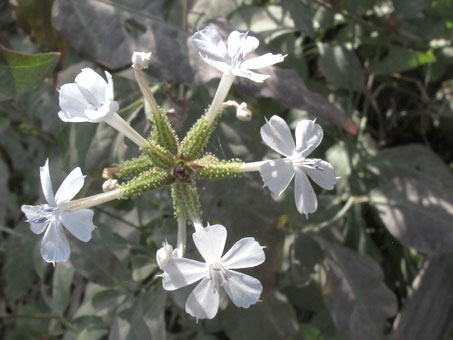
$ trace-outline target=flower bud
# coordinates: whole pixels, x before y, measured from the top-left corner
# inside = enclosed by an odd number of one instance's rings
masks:
[[[118,186],[118,181],[113,179],[109,179],[105,181],[102,186],[103,192],[105,192],[113,190],[117,188]]]
[[[162,248],[159,249],[156,254],[156,258],[159,268],[163,271],[168,263],[173,257],[173,248],[166,240],[163,244]]]
[[[236,115],[239,120],[244,121],[250,121],[252,117],[252,112],[247,108],[247,104],[244,102],[237,106]]]
[[[148,52],[134,52],[132,58],[132,67],[135,69],[140,70],[148,68],[151,58],[151,52],[147,53]]]

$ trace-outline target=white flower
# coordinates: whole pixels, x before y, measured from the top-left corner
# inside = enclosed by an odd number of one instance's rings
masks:
[[[320,159],[306,158],[320,143],[323,137],[323,131],[321,126],[310,120],[302,120],[297,124],[295,133],[296,139],[296,146],[291,135],[290,128],[283,119],[277,116],[272,116],[270,120],[261,128],[261,136],[264,141],[270,148],[287,157],[285,158],[267,162],[260,166],[260,173],[263,179],[264,183],[275,195],[279,196],[287,187],[295,175],[295,189],[294,191],[297,210],[307,216],[317,210],[317,199],[314,191],[308,179],[307,175],[320,186],[325,189],[329,190],[333,189],[336,183],[336,179],[332,165],[325,161]]]
[[[42,190],[47,203],[38,206],[22,205],[21,209],[25,214],[30,225],[31,231],[36,234],[40,234],[45,231],[41,246],[41,254],[44,260],[51,263],[64,262],[68,260],[70,253],[69,245],[66,237],[62,229],[63,224],[70,233],[83,242],[88,242],[91,238],[91,233],[95,227],[92,222],[93,216],[93,211],[88,209],[82,209],[72,212],[66,211],[65,206],[80,190],[84,184],[84,178],[79,167],[73,169],[60,186],[55,196],[52,187],[49,169],[48,158],[43,167],[40,167],[40,175]]]
[[[283,61],[285,56],[278,54],[267,53],[261,56],[245,60],[246,56],[258,47],[259,43],[257,38],[248,36],[248,34],[235,31],[231,32],[228,38],[228,49],[225,45],[218,31],[212,27],[208,26],[202,30],[195,33],[192,38],[193,44],[200,54],[204,61],[213,66],[225,74],[231,73],[236,76],[246,77],[256,82],[262,82],[270,76],[250,71],[252,70],[270,66],[276,63]]]
[[[149,53],[145,52],[134,52],[132,58],[132,68],[140,70],[148,68],[151,58],[152,53],[150,51]]]
[[[163,288],[167,290],[175,290],[191,284],[201,279],[201,281],[188,297],[186,304],[186,312],[195,317],[201,319],[205,318],[212,319],[217,313],[219,305],[219,290],[222,286],[226,293],[237,307],[247,308],[258,301],[263,288],[259,280],[252,277],[233,270],[243,268],[254,267],[265,261],[264,251],[257,241],[251,237],[244,238],[235,243],[231,249],[222,257],[227,234],[226,228],[221,225],[212,225],[193,233],[193,240],[205,263],[185,258],[175,258],[167,263],[163,276]]]
[[[90,68],[85,68],[81,72],[75,79],[75,83],[65,84],[59,89],[59,103],[61,110],[58,114],[61,120],[68,122],[88,122],[97,123],[102,121],[116,112],[119,107],[118,103],[114,100],[114,96],[112,76],[106,71],[107,82],[98,74]]]

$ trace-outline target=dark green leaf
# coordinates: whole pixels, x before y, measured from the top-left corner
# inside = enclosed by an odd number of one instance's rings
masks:
[[[295,23],[297,28],[303,33],[309,37],[313,39],[315,35],[315,31],[313,27],[313,16],[311,13],[311,9],[308,5],[305,0],[283,0],[282,5],[290,14]]]
[[[371,67],[371,72],[379,74],[385,74],[399,72],[403,72],[420,66],[428,63],[432,63],[436,62],[436,58],[432,50],[429,50],[425,52],[420,52],[409,49],[404,47],[396,46],[392,45],[388,47],[389,51],[388,55]]]
[[[62,315],[68,306],[70,301],[71,287],[74,278],[75,270],[72,265],[68,262],[64,263],[60,263],[56,264],[53,277],[52,302],[54,311],[58,314]]]

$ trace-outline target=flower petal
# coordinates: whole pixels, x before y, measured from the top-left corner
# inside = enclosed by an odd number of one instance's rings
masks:
[[[102,106],[105,103],[106,93],[108,90],[108,86],[106,81],[100,75],[90,68],[85,68],[75,77],[75,82],[87,102],[97,108]]]
[[[220,262],[226,268],[231,269],[235,269],[253,267],[263,263],[265,259],[265,255],[263,249],[257,241],[252,237],[246,237],[248,238],[243,238],[235,243],[232,247],[222,258]]]
[[[217,313],[219,305],[219,291],[214,288],[213,281],[206,277],[197,286],[189,296],[187,300],[185,309],[187,313],[199,319],[210,319],[214,318]]]
[[[221,225],[211,225],[194,233],[193,233],[192,237],[197,248],[201,255],[208,264],[214,263],[219,261],[222,255],[224,248],[226,240],[227,235],[227,231],[225,227]]]
[[[282,192],[286,189],[289,184],[294,176],[295,172],[293,164],[291,160],[287,159],[277,159],[272,161],[267,162],[260,166],[260,173],[264,183],[275,195],[280,196]]]
[[[60,217],[63,224],[69,232],[73,235],[78,239],[84,242],[88,242],[91,238],[92,231],[96,228],[92,222],[94,214],[92,210],[88,209],[83,209],[73,212],[66,212],[62,213]]]
[[[112,102],[107,102],[100,107],[95,110],[89,109],[85,109],[84,114],[87,118],[89,122],[96,123],[98,123],[104,121],[114,113],[118,111],[119,107],[119,104],[115,101],[110,101]]]
[[[296,168],[295,171],[295,186],[294,190],[296,206],[300,214],[305,214],[308,219],[308,213],[314,213],[317,209],[317,200],[316,195],[309,181],[307,176],[302,169]]]
[[[84,180],[85,176],[82,174],[81,170],[78,166],[77,168],[73,169],[69,175],[68,175],[60,186],[55,196],[56,203],[59,205],[60,204],[68,202],[70,200],[80,191],[84,184]]]
[[[204,29],[193,34],[192,38],[192,42],[194,46],[198,51],[201,55],[217,61],[225,61],[228,55],[228,52],[224,42],[218,31],[214,27],[208,26],[204,28]]]
[[[270,75],[267,75],[254,72],[248,70],[241,67],[242,68],[236,69],[238,68],[232,68],[231,71],[234,75],[247,78],[253,81],[260,83],[270,77]]]
[[[42,190],[45,198],[48,204],[52,206],[56,206],[55,198],[54,195],[50,176],[49,165],[49,160],[47,157],[45,164],[41,167],[40,168],[40,178]]]
[[[321,142],[323,138],[323,132],[322,127],[318,124],[311,120],[302,120],[297,124],[295,133],[296,139],[296,151],[301,154],[302,157],[307,157]]]
[[[114,86],[112,78],[112,76],[109,72],[105,71],[103,72],[105,73],[107,80],[107,86],[104,96],[105,94],[105,101],[108,102],[112,102],[114,99]]]
[[[41,255],[44,260],[49,263],[64,262],[68,260],[70,254],[70,250],[68,242],[66,237],[62,230],[60,223],[52,221],[46,231],[42,240],[41,247]]]
[[[255,304],[259,299],[262,293],[263,287],[260,281],[248,275],[239,272],[227,270],[226,275],[228,279],[224,281],[222,285],[226,293],[237,307],[248,308],[253,304]]]
[[[306,159],[303,166],[303,171],[316,183],[323,188],[327,190],[332,190],[336,182],[336,178],[333,166],[329,163],[323,160],[319,159]]]
[[[254,37],[248,36],[248,33],[241,33],[237,31],[232,31],[228,38],[228,54],[231,59],[244,58],[250,53],[254,51],[258,47],[259,43],[258,39]]]
[[[204,277],[208,274],[208,264],[192,260],[185,258],[174,258],[166,264],[164,273],[162,275],[163,281],[163,288],[166,290],[175,290],[193,283],[199,280]]]
[[[285,121],[281,117],[274,115],[260,130],[262,139],[269,147],[283,155],[290,157],[294,153],[295,149],[295,145],[289,127]]]
[[[281,54],[277,54],[267,53],[266,54],[253,58],[246,60],[241,64],[241,68],[244,69],[258,69],[270,66],[283,61],[285,57],[285,56]]]
[[[200,55],[205,62],[214,67],[218,69],[220,72],[228,74],[229,73],[231,69],[230,65],[229,65],[222,61],[218,61],[207,58],[209,57],[204,57],[204,56],[200,54]]]
[[[44,214],[44,209],[50,206],[46,205],[33,206],[29,205],[22,205],[21,208],[22,212],[26,215],[28,224],[30,222],[30,229],[33,233],[38,234],[42,233],[50,222],[48,218]]]
[[[84,115],[84,110],[90,106],[80,91],[78,86],[74,82],[69,84],[65,84],[59,88],[59,103],[61,110],[58,114],[61,120],[65,122],[85,122],[90,120]]]

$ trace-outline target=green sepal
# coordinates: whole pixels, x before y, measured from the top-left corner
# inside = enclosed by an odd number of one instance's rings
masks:
[[[147,171],[140,174],[124,184],[118,185],[121,191],[121,195],[120,199],[127,199],[141,195],[145,192],[161,187],[168,184],[171,184],[174,180],[168,173],[160,170],[152,169]]]
[[[213,155],[209,154],[202,158],[197,160],[193,162],[197,169],[195,173],[195,176],[200,179],[209,180],[214,180],[229,177],[237,177],[241,174],[237,171],[244,162],[238,159],[226,160],[220,160]]]
[[[167,150],[174,155],[176,155],[178,151],[179,147],[179,140],[174,130],[171,125],[165,112],[161,108],[159,113],[153,112],[151,120],[154,124],[154,128],[151,135],[151,139],[156,143]]]
[[[117,166],[120,171],[115,174],[118,178],[132,178],[136,176],[145,171],[152,169],[154,165],[151,159],[146,155],[141,155],[143,156],[126,161],[122,163]]]
[[[176,163],[175,156],[156,142],[152,140],[148,140],[148,146],[142,148],[142,150],[151,160],[154,165],[160,168],[165,169],[169,169],[174,167]]]
[[[212,133],[214,131],[217,120],[220,115],[220,111],[219,113],[214,121],[210,125],[203,115],[192,127],[189,131],[186,136],[181,143],[180,154],[183,156],[185,160],[190,161],[194,160],[202,155]]]
[[[176,218],[183,218],[187,220],[192,221],[199,218],[201,214],[201,207],[197,190],[193,183],[183,182],[178,180],[173,183],[171,187],[171,191],[174,209],[174,213]]]

